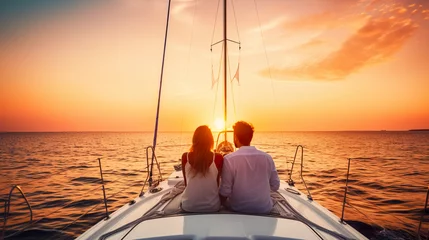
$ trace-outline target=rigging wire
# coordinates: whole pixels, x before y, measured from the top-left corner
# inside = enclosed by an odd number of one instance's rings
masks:
[[[234,114],[234,118],[236,122],[237,120],[237,113],[236,106],[235,97],[234,93],[233,82],[230,82],[232,97],[233,104]]]
[[[221,69],[221,64],[223,53],[223,44],[222,47],[221,56],[219,66],[217,78],[215,80],[214,76],[213,67],[214,69],[213,58],[213,50],[212,52],[214,36],[216,28],[217,21],[219,10],[220,4],[220,0],[218,0],[217,8],[216,11],[215,20],[212,33],[211,44],[210,50],[211,52],[211,56],[212,76],[212,87],[213,89],[213,85],[216,84],[216,88],[215,95],[213,110],[212,117],[213,120],[215,117],[216,108],[217,98],[218,97],[217,95],[219,88],[219,80]]]
[[[231,70],[231,66],[229,58],[229,55],[228,57],[228,61],[229,73],[230,81],[229,81],[231,88],[231,94],[233,103],[234,115],[235,119],[237,119],[236,108],[235,97],[233,89],[233,80],[234,80],[232,76],[231,75],[232,71]],[[238,66],[239,66],[240,61],[239,63],[238,61]],[[238,67],[236,68],[238,69]],[[238,79],[237,80],[238,82]]]
[[[165,59],[167,44],[168,33],[169,25],[171,4],[171,0],[169,0],[167,8],[167,17],[166,24],[164,41],[163,52],[161,69],[159,85],[158,97],[157,108],[155,126],[154,136],[153,143],[153,148],[155,149],[156,148],[158,129],[159,117],[160,103],[162,90],[163,76],[165,63]]]
[[[216,26],[217,20],[219,11],[220,1],[221,0],[218,0],[217,8],[216,13],[215,19],[214,26],[212,34],[211,44],[212,46],[213,42]]]
[[[258,23],[261,37],[263,46],[264,47],[264,51],[266,60],[268,67],[271,84],[272,91],[275,102],[277,102],[276,99],[273,83],[272,75],[267,52],[263,35],[259,13],[257,5],[256,0],[254,0],[255,9],[257,14]]]
[[[232,74],[229,58],[229,56],[223,56],[223,51],[225,43],[222,46],[222,52],[220,60],[219,71],[218,76],[216,79],[217,85],[214,104],[213,113],[213,117],[214,119],[215,115],[217,100],[217,95],[219,87],[219,80],[221,67],[222,57],[227,57],[228,59],[228,64],[230,79],[229,83],[230,82],[232,81],[231,72]],[[241,52],[240,37],[238,27],[237,19],[234,5],[233,1],[231,1],[236,29],[237,34],[239,42],[231,41],[239,44],[239,56],[238,65],[237,69],[239,69],[241,56]],[[215,24],[213,29],[212,38],[211,42],[213,47],[213,42],[216,25],[220,1],[218,1],[218,4],[216,12]],[[233,97],[234,116],[236,119],[236,106],[233,91],[231,91],[232,99]],[[212,57],[212,76],[213,74],[213,55]],[[233,87],[231,83],[231,90],[233,90]],[[225,39],[225,41],[230,41],[229,39]],[[211,50],[212,52],[212,47]]]
[[[153,162],[156,157],[155,154],[156,145],[157,141],[158,130],[159,118],[160,107],[161,101],[162,86],[163,80],[163,76],[165,63],[165,59],[167,43],[169,25],[170,17],[171,4],[171,0],[168,1],[167,10],[167,16],[165,32],[164,43],[162,61],[160,77],[159,86],[158,97],[157,106],[156,117],[154,135],[152,149],[153,147],[152,153],[152,157],[149,172],[149,185],[150,187],[152,183],[153,167]]]
[[[231,2],[233,13],[234,18],[235,22],[237,35],[239,43],[240,42],[241,42],[239,33],[238,28],[237,20],[236,15],[234,4],[234,0],[231,0]]]
[[[233,13],[236,30],[237,36],[238,38],[239,50],[237,67],[236,74],[239,70],[239,68],[241,60],[241,43],[237,20],[235,8],[234,4],[234,0],[231,0],[231,2]],[[237,114],[235,98],[233,86],[233,77],[231,77],[232,71],[231,72],[231,67],[229,59],[229,55],[228,57],[228,61],[230,78],[231,93],[233,104],[234,112],[234,116],[236,120],[237,118]],[[237,78],[237,81],[239,85],[239,78]]]
[[[191,33],[188,50],[187,68],[186,70],[185,79],[188,79],[189,77],[189,70],[191,55],[191,48],[193,43],[194,35],[195,18],[196,14],[198,8],[197,7],[199,3],[199,1],[197,0],[194,4],[193,14],[192,21]],[[180,114],[181,118],[180,131],[180,145],[182,145],[182,139],[184,118],[185,114]],[[183,151],[183,147],[182,146],[180,150],[181,152]]]
[[[222,45],[222,48],[221,55],[219,63],[218,74],[215,82],[216,84],[215,98],[214,103],[213,110],[213,114],[212,118],[214,119],[215,118],[215,114],[217,102],[219,87],[219,80],[221,73],[221,69],[223,54],[224,50],[223,52],[224,45]],[[213,73],[213,62],[212,64],[212,75]],[[211,77],[214,79],[214,76]],[[212,54],[213,56],[213,53]]]

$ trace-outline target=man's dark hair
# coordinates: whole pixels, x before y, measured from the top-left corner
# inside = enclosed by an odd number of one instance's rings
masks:
[[[239,121],[235,123],[233,127],[235,136],[236,136],[240,143],[245,146],[249,146],[251,141],[253,137],[254,129],[253,125],[244,121]]]

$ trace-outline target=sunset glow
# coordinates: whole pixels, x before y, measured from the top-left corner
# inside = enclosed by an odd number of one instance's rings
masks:
[[[215,122],[214,123],[214,129],[212,130],[217,131],[221,131],[225,129],[225,124],[224,120],[220,118],[216,118]]]
[[[425,0],[370,0],[348,1],[326,0],[283,1],[273,0],[256,1],[256,5],[245,0],[233,0],[235,14],[229,1],[228,38],[241,43],[240,47],[228,42],[228,77],[239,76],[238,80],[228,81],[228,126],[239,120],[245,120],[253,123],[257,131],[370,130],[405,130],[417,128],[429,128],[429,43],[429,2]],[[154,126],[168,1],[85,1],[45,0],[23,4],[18,1],[7,0],[0,3],[0,131],[152,131]],[[210,49],[211,44],[222,39],[222,18],[216,15],[217,1],[173,1],[167,46],[159,125],[161,131],[192,131],[199,125],[215,123],[216,130],[223,128],[215,117],[223,114],[221,50],[220,44]]]

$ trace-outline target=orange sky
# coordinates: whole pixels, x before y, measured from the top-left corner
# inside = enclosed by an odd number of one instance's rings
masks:
[[[257,1],[257,12],[253,1],[233,0],[235,15],[230,5],[228,34],[230,39],[241,42],[241,51],[236,44],[229,44],[230,77],[234,76],[239,62],[239,84],[235,80],[229,86],[229,126],[236,120],[252,121],[258,131],[367,130],[405,130],[415,128],[429,128],[429,1],[389,0],[312,0],[294,1],[272,0]],[[151,131],[154,127],[165,24],[167,1],[108,0],[104,1],[89,1],[43,0],[38,2],[5,0],[0,2],[0,131]],[[223,117],[221,85],[212,87],[212,69],[217,78],[222,46],[216,45],[210,53],[210,45],[222,38],[221,14],[216,20],[217,1],[173,0],[165,67],[160,119],[160,131],[193,131],[198,125],[207,124],[213,126],[215,119]]]

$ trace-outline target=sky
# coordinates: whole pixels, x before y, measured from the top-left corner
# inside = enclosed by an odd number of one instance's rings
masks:
[[[404,130],[429,127],[429,0],[301,0],[228,0],[228,40],[227,128],[240,119],[251,122],[257,131],[336,131],[359,130]],[[0,4],[0,131],[154,131],[168,3],[168,0],[38,0],[2,0]],[[223,39],[222,2],[200,0],[172,0],[163,76],[159,123],[159,131],[193,131],[198,125],[209,125],[214,130],[220,127],[223,117],[223,84],[222,43],[214,44]]]

